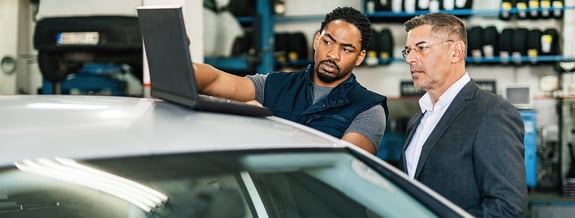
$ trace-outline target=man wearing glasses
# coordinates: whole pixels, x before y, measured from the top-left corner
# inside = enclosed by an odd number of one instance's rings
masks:
[[[400,168],[411,177],[421,182],[477,217],[525,217],[527,208],[527,189],[524,162],[524,146],[523,142],[524,132],[523,122],[517,109],[503,98],[483,90],[472,80],[466,71],[465,64],[467,41],[466,27],[462,20],[452,15],[438,13],[416,16],[405,23],[407,37],[402,55],[409,67],[415,87],[427,91],[419,100],[420,109],[407,125],[407,137],[401,157]]]

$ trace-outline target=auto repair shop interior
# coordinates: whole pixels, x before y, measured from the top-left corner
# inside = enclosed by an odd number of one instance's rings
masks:
[[[390,114],[388,126],[377,156],[391,163],[397,163],[404,140],[407,121],[418,109],[417,99],[423,93],[413,87],[408,66],[400,57],[406,35],[402,23],[417,13],[439,10],[459,16],[464,19],[468,28],[468,46],[467,67],[469,75],[484,89],[502,96],[518,107],[525,124],[525,162],[531,217],[564,217],[575,212],[575,161],[573,147],[575,127],[575,37],[575,0],[505,1],[457,1],[451,5],[432,0],[438,8],[420,8],[416,3],[425,1],[333,0],[206,0],[202,1],[168,0],[0,0],[0,26],[4,35],[0,38],[0,95],[39,95],[50,94],[73,95],[103,95],[149,97],[149,82],[135,8],[142,5],[165,4],[183,4],[193,61],[208,63],[226,71],[239,75],[300,69],[311,63],[313,51],[311,43],[325,13],[338,6],[351,6],[364,12],[371,20],[374,36],[364,63],[354,71],[360,83],[372,90],[388,97]],[[57,42],[47,36],[59,33]]]

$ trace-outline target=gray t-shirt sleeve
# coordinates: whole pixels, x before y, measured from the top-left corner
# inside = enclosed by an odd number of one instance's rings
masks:
[[[253,75],[247,75],[248,78],[251,79],[254,84],[255,88],[256,99],[255,100],[262,104],[263,104],[264,98],[265,83],[267,76],[267,74],[257,74]]]
[[[385,131],[386,125],[386,117],[384,108],[380,105],[375,105],[369,109],[357,115],[352,122],[344,134],[346,133],[353,132],[358,133],[368,138],[375,146],[378,151]]]

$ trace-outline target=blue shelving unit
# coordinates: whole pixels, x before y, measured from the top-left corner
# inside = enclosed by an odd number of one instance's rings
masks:
[[[532,188],[536,187],[537,183],[537,139],[536,112],[533,110],[520,110],[520,113],[524,122],[525,135],[524,138],[524,157],[526,172],[526,180],[527,186]]]
[[[470,63],[501,63],[503,62],[508,63],[512,63],[516,61],[523,63],[532,62],[545,62],[568,61],[575,61],[575,57],[567,57],[559,55],[544,55],[542,56],[522,56],[517,58],[513,57],[504,58],[500,57],[494,57],[490,58],[484,57],[479,58],[469,57],[466,58],[466,61]]]
[[[275,20],[271,5],[269,0],[257,0],[256,5],[256,17],[242,17],[238,18],[241,23],[250,22],[255,25],[259,40],[259,47],[257,65],[256,69],[257,73],[268,73],[273,71],[275,62],[273,54],[274,50],[274,33],[273,28]],[[240,71],[246,71],[251,70],[249,62],[246,57],[224,57],[226,58],[218,57],[206,57],[205,62],[223,70]]]
[[[273,26],[277,23],[302,22],[317,22],[323,19],[324,15],[281,16],[275,16],[272,10],[272,6],[268,0],[257,0],[257,13],[256,17],[238,17],[239,23],[258,23],[259,28],[258,31],[261,40],[259,40],[261,50],[258,55],[258,64],[256,69],[257,73],[268,73],[273,71],[276,64],[273,53],[274,51],[274,35]],[[507,63],[511,64],[515,62],[527,63],[532,62],[570,62],[575,61],[575,57],[568,57],[557,55],[550,55],[546,56],[540,56],[534,57],[524,56],[517,58],[510,57],[505,59],[498,57],[489,58],[483,57],[479,58],[467,57],[466,60],[469,63]],[[249,60],[244,57],[222,58],[206,57],[205,62],[218,67],[224,70],[241,71],[246,71],[250,69]],[[439,10],[438,12],[448,13],[458,16],[497,16],[504,10],[500,9],[483,9],[479,10],[469,9],[457,9],[455,10]],[[370,19],[391,18],[409,18],[417,15],[430,13],[430,11],[417,11],[410,13],[386,11],[379,11],[381,12],[365,13]],[[575,9],[575,6],[566,6],[554,10],[570,10]],[[511,14],[517,14],[520,10],[515,8],[505,11]],[[390,62],[403,62],[403,58],[393,57]],[[297,63],[312,63],[312,60],[298,60]],[[534,10],[541,11],[541,9],[528,9],[527,12]],[[389,62],[389,60],[380,60],[380,62]],[[364,11],[366,11],[364,3]]]
[[[257,8],[256,12],[257,14],[259,25],[260,43],[260,63],[257,69],[258,73],[268,73],[273,71],[275,62],[273,53],[274,51],[274,14],[272,10],[272,5],[269,3],[274,1],[266,0],[257,0]]]
[[[575,61],[575,57],[567,57],[559,55],[546,55],[542,56],[533,57],[527,56],[522,56],[517,58],[513,57],[506,58],[498,57],[489,58],[485,57],[477,58],[471,57],[467,57],[466,60],[469,63],[505,63],[511,64],[515,62],[525,63],[534,62],[540,63],[543,62],[571,62]],[[533,9],[525,9],[511,8],[510,10],[496,9],[466,9],[444,10],[440,10],[436,12],[452,14],[458,16],[472,16],[495,17],[499,16],[503,12],[511,14],[517,14],[520,12],[543,11],[541,8]],[[418,15],[431,13],[429,10],[420,10],[408,13],[406,12],[380,11],[366,14],[369,18],[374,20],[386,18],[390,18],[390,20],[398,20],[404,21],[404,20]],[[565,6],[560,8],[549,8],[550,11],[560,10],[561,11],[575,9],[575,6]],[[392,62],[403,62],[403,58],[392,58]],[[366,1],[364,1],[363,10],[366,11]]]
[[[45,79],[43,81],[41,94],[70,94],[72,90],[78,90],[81,94],[86,94],[102,92],[107,92],[114,96],[126,96],[126,82],[114,78],[116,74],[123,74],[121,65],[117,64],[109,64],[87,63],[77,72],[71,75],[65,80],[60,82],[59,86]],[[55,86],[59,88],[59,90],[55,90]]]
[[[539,63],[544,62],[575,62],[575,57],[567,57],[559,55],[544,55],[542,56],[538,56],[534,57],[528,56],[522,56],[517,58],[513,57],[504,58],[500,57],[491,57],[493,58],[483,57],[478,58],[470,57],[466,57],[466,63],[504,63],[511,64],[517,61],[524,63],[535,62]],[[396,58],[391,58],[391,62],[402,62],[406,61],[402,58]],[[379,63],[380,62],[389,62],[389,59],[387,60],[380,59]]]
[[[241,57],[228,58],[212,57],[204,57],[204,62],[213,66],[215,66],[222,70],[229,71],[245,71],[249,69],[249,66],[247,58]]]
[[[446,13],[458,16],[479,16],[494,17],[498,16],[503,12],[511,14],[518,14],[519,12],[544,11],[540,8],[534,9],[526,9],[524,10],[516,8],[511,8],[510,10],[496,9],[466,9],[444,10],[439,10],[435,12]],[[429,10],[419,10],[412,12],[401,12],[385,11],[381,11],[365,14],[371,18],[408,18],[419,15],[431,13]],[[567,6],[559,8],[553,8],[549,11],[553,11],[557,10],[562,11],[575,9],[575,6]]]

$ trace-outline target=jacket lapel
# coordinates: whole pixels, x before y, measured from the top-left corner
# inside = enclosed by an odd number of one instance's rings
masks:
[[[406,131],[407,134],[406,139],[404,142],[403,149],[403,155],[400,156],[400,161],[401,169],[403,169],[405,173],[406,171],[407,173],[407,165],[405,157],[404,159],[405,153],[405,151],[410,143],[414,135],[415,131],[421,120],[424,114],[421,110],[418,110],[417,114],[409,120]]]
[[[473,81],[470,81],[457,95],[454,99],[451,104],[434,129],[424,144],[422,149],[421,154],[416,171],[414,178],[418,178],[421,171],[423,167],[429,158],[431,153],[441,137],[446,131],[453,122],[463,110],[464,110],[468,103],[468,101],[472,99],[479,88]],[[415,129],[414,129],[410,133],[412,136]]]

